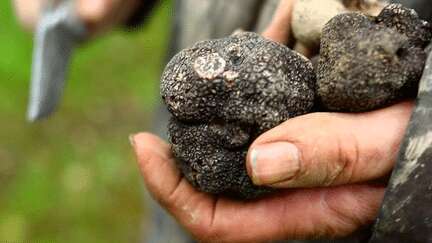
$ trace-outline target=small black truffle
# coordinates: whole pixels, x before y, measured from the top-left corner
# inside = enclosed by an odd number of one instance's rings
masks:
[[[253,198],[271,190],[254,186],[247,174],[245,160],[248,148],[257,136],[290,118],[310,112],[314,104],[316,79],[311,62],[299,54],[280,44],[268,40],[254,33],[242,32],[226,38],[201,42],[177,54],[168,64],[163,74],[161,84],[161,95],[172,116],[169,127],[169,138],[179,167],[189,182],[201,191],[232,196],[240,198]]]
[[[322,34],[320,56],[317,74],[317,92],[323,107],[329,110],[338,111],[361,112],[383,107],[406,98],[415,97],[419,80],[422,74],[426,58],[425,48],[432,39],[432,29],[430,24],[420,19],[414,10],[406,8],[399,4],[390,4],[376,17],[367,16],[361,13],[349,13],[336,16],[325,26]]]

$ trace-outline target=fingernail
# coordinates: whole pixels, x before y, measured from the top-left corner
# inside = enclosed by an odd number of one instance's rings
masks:
[[[129,134],[129,141],[132,147],[135,147],[135,143],[136,145],[135,140],[135,134],[131,134],[130,136]]]
[[[297,174],[300,169],[299,152],[298,148],[293,144],[286,142],[277,142],[275,143],[260,145],[253,148],[250,154],[250,162],[253,182],[257,185],[269,185],[282,182],[291,179]]]

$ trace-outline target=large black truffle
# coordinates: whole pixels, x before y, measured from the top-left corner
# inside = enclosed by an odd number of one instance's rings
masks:
[[[317,91],[323,106],[328,110],[357,112],[366,111],[383,107],[406,98],[415,97],[419,80],[423,70],[426,58],[425,48],[432,38],[432,29],[430,24],[420,19],[415,11],[398,4],[390,4],[376,17],[372,17],[359,13],[349,13],[336,16],[325,26],[322,34],[320,56],[317,75],[318,80]]]
[[[269,188],[260,188],[253,185],[246,172],[245,159],[249,145],[257,136],[290,118],[310,112],[314,104],[316,79],[311,62],[283,45],[267,40],[254,33],[243,32],[227,38],[200,42],[176,55],[168,64],[163,74],[161,85],[161,95],[172,116],[169,127],[169,138],[179,167],[189,182],[202,191],[217,194],[222,194],[242,198],[253,198],[267,192]]]

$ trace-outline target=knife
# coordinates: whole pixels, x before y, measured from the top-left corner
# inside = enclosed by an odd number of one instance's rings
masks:
[[[47,117],[55,111],[61,98],[64,89],[68,66],[74,50],[80,42],[84,40],[87,35],[87,31],[83,22],[77,18],[74,1],[70,0],[64,1],[52,1],[48,4],[39,21],[35,32],[31,79],[29,104],[28,105],[27,117],[28,121],[33,122]]]

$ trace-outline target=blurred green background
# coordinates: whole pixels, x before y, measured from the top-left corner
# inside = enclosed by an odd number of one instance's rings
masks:
[[[152,118],[152,111],[158,102],[158,85],[159,75],[164,62],[170,27],[171,1],[162,1],[142,29],[134,32],[119,30],[95,40],[79,49],[72,62],[64,98],[58,113],[48,120],[35,124],[26,123],[25,118],[30,72],[32,45],[32,36],[22,31],[15,20],[10,1],[4,0],[0,2],[0,227],[0,242],[139,242],[144,227],[143,216],[147,215],[143,195],[144,188],[128,140],[129,134],[148,129]]]

